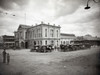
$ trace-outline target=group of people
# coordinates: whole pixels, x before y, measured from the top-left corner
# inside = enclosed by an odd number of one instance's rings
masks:
[[[2,53],[3,55],[3,63],[6,63],[6,61],[8,65],[10,61],[10,57],[9,53],[6,52],[6,49],[4,49]]]

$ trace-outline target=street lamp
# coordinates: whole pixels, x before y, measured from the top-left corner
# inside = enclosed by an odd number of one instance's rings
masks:
[[[89,5],[89,1],[91,0],[88,0],[87,2],[87,6],[83,9],[90,9],[91,7]],[[96,3],[100,2],[100,0],[96,1],[97,0],[92,0]]]

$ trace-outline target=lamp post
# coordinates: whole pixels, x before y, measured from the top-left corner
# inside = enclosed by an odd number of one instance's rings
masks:
[[[91,7],[89,5],[89,1],[91,0],[88,0],[87,2],[87,6],[83,9],[90,9]],[[95,0],[92,1],[96,3],[100,2],[100,0],[97,1]]]

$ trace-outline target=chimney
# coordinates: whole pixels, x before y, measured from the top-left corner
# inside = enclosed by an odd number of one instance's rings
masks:
[[[41,24],[43,24],[43,21],[41,21]]]
[[[59,25],[58,25],[59,27],[61,26]]]
[[[37,24],[38,23],[34,24],[37,25]]]
[[[47,24],[50,25],[50,23]]]

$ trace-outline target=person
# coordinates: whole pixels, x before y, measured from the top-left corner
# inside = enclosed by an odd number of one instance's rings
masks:
[[[3,63],[6,63],[6,50],[4,49],[3,53],[2,51],[3,57]]]
[[[9,64],[10,60],[10,56],[8,52],[7,54],[7,64]]]

